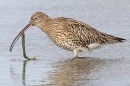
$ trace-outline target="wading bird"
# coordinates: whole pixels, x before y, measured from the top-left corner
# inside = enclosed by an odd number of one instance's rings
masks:
[[[125,39],[117,37],[110,35],[107,34],[99,31],[84,23],[70,18],[60,17],[55,18],[51,18],[47,15],[45,13],[39,12],[37,12],[33,14],[29,23],[17,36],[12,43],[10,49],[11,52],[12,50],[12,49],[16,42],[20,37],[23,33],[24,32],[29,28],[33,26],[37,26],[39,28],[48,35],[49,38],[58,46],[63,49],[68,50],[73,52],[74,57],[77,57],[78,53],[81,52],[86,52],[91,51],[100,47],[104,45],[109,44],[121,42],[125,41]]]

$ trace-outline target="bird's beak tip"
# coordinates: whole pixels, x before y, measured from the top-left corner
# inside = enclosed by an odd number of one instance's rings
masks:
[[[19,39],[23,32],[24,32],[28,29],[34,25],[31,23],[30,23],[18,34],[12,43],[10,47],[10,50],[9,51],[11,52],[13,48],[13,47],[18,39]]]

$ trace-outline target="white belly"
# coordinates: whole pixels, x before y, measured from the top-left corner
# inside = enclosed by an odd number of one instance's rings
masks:
[[[96,43],[88,45],[88,48],[80,47],[76,49],[76,51],[81,52],[87,52],[91,51],[95,49],[97,49],[103,46],[103,45]]]
[[[97,49],[103,46],[103,45],[96,43],[92,44],[88,45],[88,46],[90,50],[90,51],[94,49]]]
[[[88,45],[87,49],[86,47],[79,47],[73,50],[74,54],[74,57],[77,57],[77,54],[80,52],[88,52],[98,48],[102,47],[103,45],[96,43]]]

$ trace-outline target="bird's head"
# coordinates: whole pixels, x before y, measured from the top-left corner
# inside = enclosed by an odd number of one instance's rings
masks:
[[[16,37],[13,41],[10,47],[10,51],[12,51],[13,47],[14,46],[16,42],[24,32],[28,29],[33,26],[39,26],[40,24],[46,22],[49,18],[50,20],[49,16],[44,13],[40,12],[37,12],[33,14],[29,23]]]
[[[29,24],[33,26],[37,26],[41,23],[43,23],[47,21],[49,18],[50,20],[49,16],[44,13],[40,12],[35,12],[37,13],[33,14],[29,23]]]

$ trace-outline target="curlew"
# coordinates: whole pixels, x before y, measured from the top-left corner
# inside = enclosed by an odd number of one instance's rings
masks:
[[[88,52],[98,48],[102,46],[107,44],[111,44],[120,42],[124,42],[125,40],[125,39],[113,36],[99,31],[84,23],[70,18],[60,17],[55,18],[51,18],[47,15],[45,13],[39,12],[37,12],[33,14],[29,23],[17,36],[12,43],[10,47],[10,51],[12,51],[13,47],[14,46],[16,42],[20,37],[23,33],[24,32],[29,28],[33,26],[37,26],[39,28],[48,35],[49,38],[58,46],[63,49],[68,50],[73,52],[74,57],[77,57],[79,52]]]

